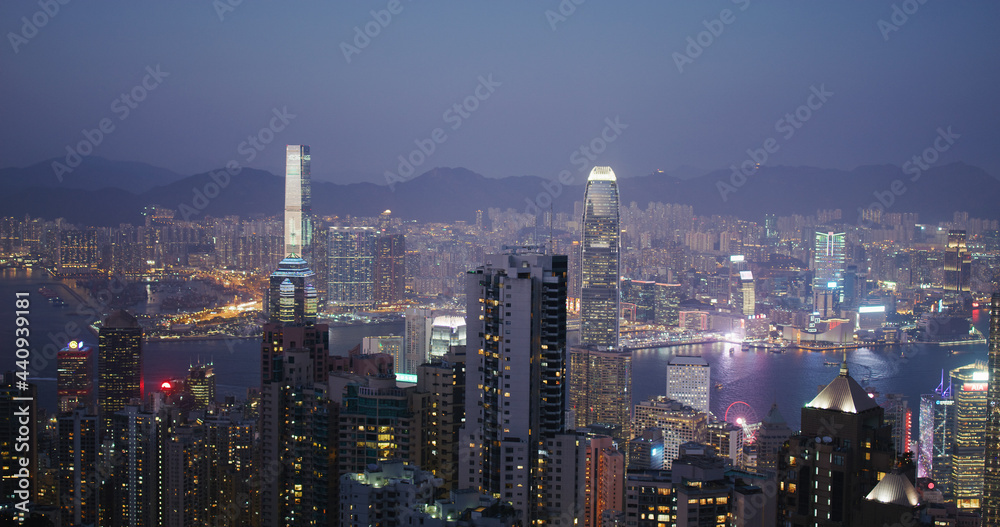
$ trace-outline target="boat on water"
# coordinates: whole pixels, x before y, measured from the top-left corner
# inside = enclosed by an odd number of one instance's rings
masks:
[[[840,362],[830,361],[826,361],[824,364],[827,366],[840,366],[841,364]]]
[[[721,383],[717,383],[715,386],[715,387],[717,390],[721,390],[723,386],[723,384]]]
[[[731,355],[734,354],[735,348],[731,347],[729,350],[729,354]]]
[[[38,291],[41,295],[50,300],[58,296],[56,292],[48,288],[43,286],[38,289]]]

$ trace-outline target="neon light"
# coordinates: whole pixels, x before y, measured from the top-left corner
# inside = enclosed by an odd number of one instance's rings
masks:
[[[884,313],[886,309],[884,305],[882,306],[863,306],[859,307],[858,312],[861,313],[876,313],[874,312]]]
[[[172,384],[168,381],[166,381],[161,384],[161,389],[165,390],[169,390],[172,389]]]

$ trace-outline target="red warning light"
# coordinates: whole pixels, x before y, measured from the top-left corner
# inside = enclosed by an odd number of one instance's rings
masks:
[[[929,489],[934,489],[935,485],[933,482],[928,482],[927,487]]]
[[[172,384],[168,381],[166,381],[161,384],[161,389],[165,390],[169,390],[172,388]]]

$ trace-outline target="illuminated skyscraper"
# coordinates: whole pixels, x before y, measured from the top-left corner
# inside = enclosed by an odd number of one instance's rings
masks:
[[[141,400],[143,395],[142,372],[142,343],[143,331],[136,318],[123,310],[119,310],[111,313],[104,321],[99,333],[98,380],[98,396],[99,414],[103,423],[104,438],[110,437],[110,422],[113,415],[122,410],[134,400]]]
[[[590,173],[585,191],[583,224],[581,314],[581,344],[594,346],[599,349],[617,349],[619,333],[620,226],[619,195],[616,176],[610,167],[594,167]]]
[[[216,382],[213,364],[199,364],[190,365],[189,374],[185,381],[185,384],[192,394],[199,408],[207,408],[210,404],[214,404],[216,400]]]
[[[631,351],[598,350],[587,347],[574,347],[570,352],[569,391],[570,403],[573,410],[577,429],[594,424],[610,425],[616,428],[615,437],[622,445],[631,438],[632,356]]]
[[[328,235],[328,258],[329,280],[328,285],[329,305],[348,309],[366,309],[374,303],[374,279],[373,281],[376,231],[371,227],[330,227]]]
[[[57,365],[58,371],[57,384],[59,413],[66,413],[71,412],[80,405],[89,409],[93,406],[94,360],[91,348],[81,341],[71,341],[68,345],[57,353]]]
[[[388,234],[377,237],[376,242],[374,277],[375,299],[376,303],[396,303],[402,301],[405,296],[405,257],[406,253],[405,246],[405,238],[403,234]]]
[[[959,509],[979,509],[984,488],[984,472],[987,402],[989,376],[984,361],[951,370],[954,404],[954,430],[952,456],[952,491]]]
[[[984,525],[1000,525],[1000,293],[994,293],[991,300],[991,309],[989,347],[987,366],[989,378],[985,443],[986,443],[982,513]]]
[[[311,159],[309,146],[303,145],[287,145],[286,151],[285,198],[284,226],[285,256],[294,255],[309,260],[312,240],[311,178]]]
[[[951,481],[954,414],[954,402],[949,391],[941,391],[935,393],[921,395],[919,427],[918,477],[932,478],[946,495],[951,493]]]
[[[966,230],[949,230],[947,238],[947,245],[944,256],[944,289],[950,291],[970,291],[971,267],[971,254],[968,250],[966,240]]]
[[[815,231],[814,236],[813,270],[814,274],[813,286],[815,306],[827,305],[827,301],[822,299],[827,296],[831,297],[833,303],[839,301],[840,290],[842,289],[846,263],[845,244],[846,234],[829,231]],[[824,312],[824,316],[830,315]]]
[[[58,431],[59,435],[58,458],[60,505],[62,512],[63,525],[96,525],[98,517],[98,487],[101,482],[98,477],[97,468],[99,438],[99,425],[97,416],[81,408],[76,409],[58,419]]]
[[[566,387],[566,256],[531,253],[487,255],[487,262],[467,275],[468,348],[466,378],[466,420],[461,432],[459,486],[494,495],[512,503],[524,525],[543,516],[542,494],[549,488],[543,489],[542,469],[548,455],[546,440],[565,433]],[[572,444],[570,440],[559,452],[570,452]]]
[[[710,413],[711,366],[700,356],[676,356],[668,361],[666,380],[666,397],[678,401],[706,414]]]
[[[434,318],[434,310],[426,308],[407,308],[405,311],[404,360],[402,364],[397,363],[394,365],[396,373],[412,374],[416,372],[415,368],[428,359],[430,355],[430,342]]]
[[[326,506],[331,503],[328,484],[337,477],[332,472],[335,456],[330,454],[331,404],[327,394],[329,350],[328,325],[317,323],[318,294],[314,284],[316,278],[308,263],[312,234],[309,180],[310,174],[309,147],[290,145],[287,151],[285,210],[285,234],[286,256],[269,278],[268,301],[268,321],[263,328],[261,352],[260,453],[262,466],[277,467],[276,476],[262,479],[260,519],[263,526],[294,524],[324,524],[329,513]]]

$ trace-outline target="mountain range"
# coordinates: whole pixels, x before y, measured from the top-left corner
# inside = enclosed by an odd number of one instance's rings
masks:
[[[950,220],[955,211],[967,211],[971,217],[997,219],[1000,182],[982,169],[959,162],[930,168],[918,176],[892,165],[862,166],[850,171],[810,167],[762,166],[747,177],[733,176],[730,170],[716,170],[695,178],[687,173],[658,173],[618,179],[622,206],[635,202],[644,209],[649,202],[690,204],[699,215],[733,215],[750,220],[762,220],[764,213],[813,215],[819,209],[842,209],[844,221],[854,223],[860,209],[877,204],[889,212],[918,212],[923,223]],[[283,208],[283,178],[265,171],[245,167],[234,175],[225,174],[225,169],[188,176],[138,162],[124,162],[90,157],[60,180],[53,173],[50,160],[27,167],[0,169],[0,185],[8,191],[0,195],[0,216],[62,218],[72,223],[101,226],[143,222],[141,212],[146,205],[155,204],[177,209],[182,219],[197,219],[205,216],[279,214]],[[321,216],[373,216],[389,208],[395,216],[424,222],[473,221],[477,210],[495,208],[534,212],[551,208],[557,212],[573,212],[573,201],[582,201],[587,173],[579,172],[563,179],[566,184],[534,176],[488,178],[467,169],[438,167],[392,186],[363,183],[339,184],[314,180],[312,187],[313,212]]]

